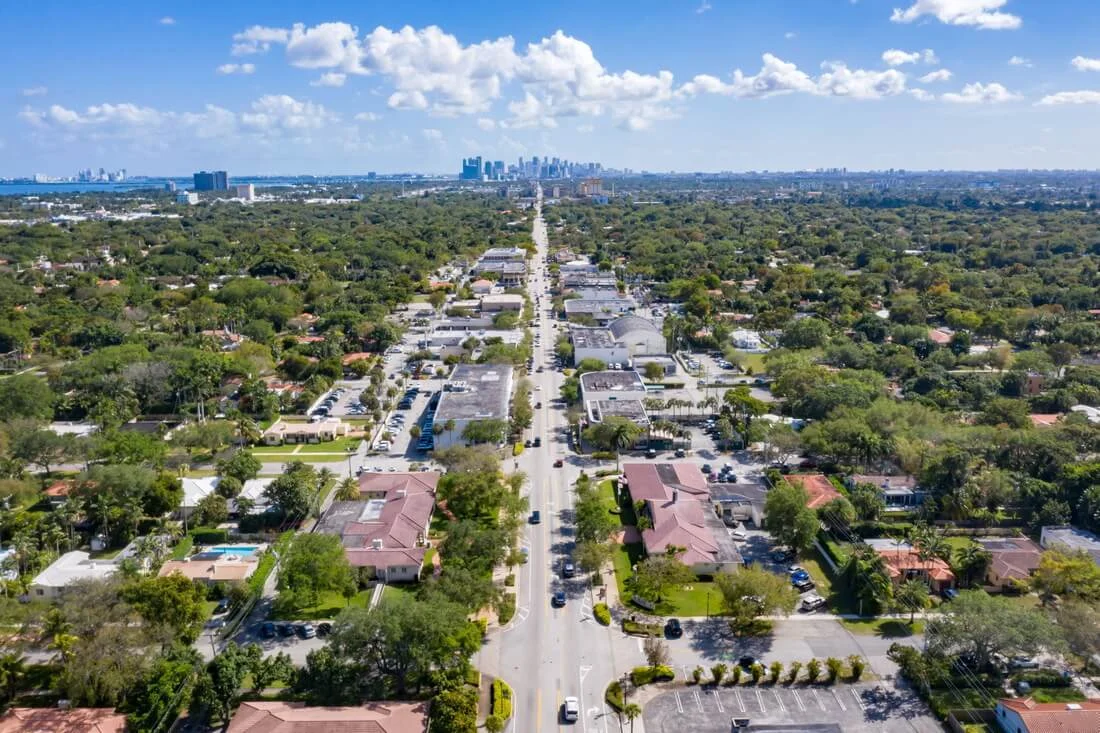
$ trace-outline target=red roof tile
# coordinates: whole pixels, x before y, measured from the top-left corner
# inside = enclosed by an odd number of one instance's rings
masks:
[[[808,494],[807,507],[816,508],[825,504],[834,499],[842,496],[824,474],[791,474],[784,477],[788,484],[802,487]]]
[[[226,733],[425,733],[428,717],[428,704],[423,702],[383,702],[354,707],[309,707],[297,702],[256,702],[242,702],[228,728]]]
[[[1018,714],[1028,733],[1095,733],[1100,730],[1100,699],[1092,699],[1077,703],[1036,703],[1032,698],[1022,699],[1000,699],[999,706]]]
[[[126,716],[110,708],[73,708],[68,710],[56,708],[11,708],[0,719],[0,733],[124,733],[126,726]]]

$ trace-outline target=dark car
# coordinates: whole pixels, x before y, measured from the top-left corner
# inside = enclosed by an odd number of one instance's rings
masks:
[[[811,579],[807,578],[807,579],[801,581],[797,581],[793,583],[794,586],[798,591],[803,592],[811,590],[815,588],[815,584]]]
[[[327,636],[332,630],[332,624],[329,622],[320,622],[316,628],[317,635],[321,637]]]
[[[566,596],[564,591],[556,591],[552,597],[552,605],[555,607],[564,607],[566,604]]]
[[[536,401],[535,408],[537,409],[541,409],[542,407],[543,406],[541,401],[537,402]]]
[[[756,657],[749,655],[740,657],[738,662],[739,666],[745,669],[749,669],[755,664],[760,663]]]
[[[526,439],[524,444],[525,448],[531,448],[532,446],[532,442],[530,439]]]
[[[669,618],[664,627],[665,635],[669,638],[680,638],[683,634],[682,626],[679,620],[675,618]]]
[[[230,604],[229,599],[224,598],[219,601],[213,612],[213,615],[218,615],[226,613],[228,611]]]
[[[562,575],[567,578],[572,578],[575,574],[575,566],[573,562],[569,560],[565,560],[562,566]]]
[[[709,464],[703,464],[701,467],[701,472],[708,475],[712,473],[714,468]]]
[[[943,590],[941,595],[945,601],[950,601],[954,599],[958,596],[958,591],[952,588],[948,588]]]
[[[283,637],[290,637],[295,635],[296,631],[294,624],[288,623],[282,623],[277,626],[278,634]]]
[[[775,562],[785,562],[794,558],[794,554],[791,550],[779,548],[774,550],[770,553],[770,558]]]
[[[270,622],[265,622],[261,625],[260,632],[261,638],[267,639],[274,638],[276,634],[276,627],[274,623]]]
[[[650,449],[646,451],[646,458],[651,459],[653,459],[657,457],[657,451],[653,449]]]
[[[541,520],[540,510],[535,510],[531,512],[529,520],[530,524],[540,524]]]
[[[683,458],[687,455],[686,454],[685,450],[681,448],[682,449],[676,449],[675,454],[674,454],[676,458]]]
[[[558,468],[559,468],[563,467],[564,463],[563,458],[559,458],[554,461],[553,466],[553,467]]]
[[[533,447],[537,448],[542,446],[541,445],[541,437],[535,437],[533,440]]]

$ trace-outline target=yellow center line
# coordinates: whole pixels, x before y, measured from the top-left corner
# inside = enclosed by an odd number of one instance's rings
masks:
[[[541,730],[542,720],[542,700],[541,689],[537,690],[536,705],[536,729],[537,731]]]

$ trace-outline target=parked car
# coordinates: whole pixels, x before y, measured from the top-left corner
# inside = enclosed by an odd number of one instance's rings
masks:
[[[777,548],[770,553],[770,557],[774,563],[786,562],[794,558],[794,554],[792,550],[784,548]]]
[[[729,537],[735,541],[742,541],[742,542],[747,540],[747,535],[744,531],[732,529],[728,531]]]
[[[680,448],[681,449],[676,449],[675,454],[674,454],[676,458],[683,458],[687,455],[684,449]]]
[[[280,623],[277,627],[278,632],[280,636],[285,637],[289,637],[294,636],[295,632],[294,624],[288,623]]]
[[[655,459],[657,456],[657,451],[653,449],[648,449],[645,455],[647,459]]]
[[[274,638],[276,634],[276,625],[272,622],[265,622],[261,625],[260,634],[261,638],[267,639]]]
[[[531,524],[540,524],[541,520],[540,510],[535,510],[531,512],[529,520]]]
[[[559,468],[563,467],[564,463],[563,458],[559,458],[554,461],[553,466],[553,467],[558,468]]]
[[[564,591],[556,591],[552,597],[552,605],[555,607],[564,607],[566,604],[566,597]]]
[[[537,448],[541,447],[541,437],[535,437],[533,440],[533,447]]]
[[[327,636],[332,630],[332,624],[329,622],[322,622],[317,625],[317,635],[321,637]]]
[[[807,578],[807,579],[799,581],[795,581],[793,584],[796,589],[800,592],[804,592],[812,590],[816,587],[814,583],[811,579]]]
[[[531,448],[532,446],[532,442],[530,439],[526,439],[524,444],[525,448]]]
[[[826,599],[823,597],[815,593],[807,596],[801,600],[801,610],[805,612],[811,612],[823,607],[826,605]]]
[[[942,591],[941,595],[944,600],[949,601],[954,600],[958,595],[958,591],[953,588],[947,588]]]
[[[574,577],[575,573],[575,567],[574,563],[570,560],[565,560],[562,566],[562,573],[563,577],[569,578]]]
[[[671,618],[666,622],[664,630],[665,634],[668,638],[680,638],[683,634],[682,626],[679,620],[675,618]]]
[[[298,626],[298,631],[302,638],[308,639],[316,637],[317,635],[316,629],[312,623],[305,623]]]
[[[218,615],[226,613],[228,611],[230,604],[229,598],[224,598],[219,601],[217,605],[213,611],[213,615]]]
[[[701,468],[702,473],[708,475],[712,473],[714,468],[709,464],[703,464]]]
[[[754,664],[761,663],[755,656],[749,655],[741,656],[738,662],[739,666],[747,670],[751,668]]]
[[[802,581],[810,579],[809,573],[803,568],[799,566],[792,566],[789,571],[792,583],[796,583]]]

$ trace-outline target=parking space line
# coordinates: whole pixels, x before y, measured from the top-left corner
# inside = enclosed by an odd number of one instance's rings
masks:
[[[693,691],[693,696],[698,709],[701,713],[703,710],[703,708],[700,695],[697,687]]]
[[[782,711],[786,712],[787,709],[785,703],[783,702],[778,689],[772,689],[773,693],[779,706]]]
[[[802,711],[806,711],[806,707],[798,693],[798,691],[792,689],[791,692],[793,693],[795,700]]]
[[[766,709],[760,689],[756,689],[756,694],[757,700],[760,706],[762,713],[766,713]]]
[[[715,689],[713,693],[717,706],[719,713],[725,713],[725,711],[718,689]]]
[[[682,668],[685,682],[692,678],[687,665],[682,665]]]
[[[744,700],[743,700],[739,691],[735,689],[734,691],[736,696],[738,705],[740,710],[743,714],[746,710]]]
[[[830,690],[833,696],[837,703],[840,707],[842,711],[846,711],[847,709],[843,702],[841,701],[839,696],[836,694],[835,690]]]
[[[678,711],[679,713],[683,713],[684,711],[681,699],[679,694],[677,690],[674,693]]]
[[[821,710],[824,711],[826,710],[824,703],[816,689],[811,690]]]
[[[857,692],[855,688],[850,688],[851,693],[860,709],[865,711],[866,707],[862,700],[860,696]]]

